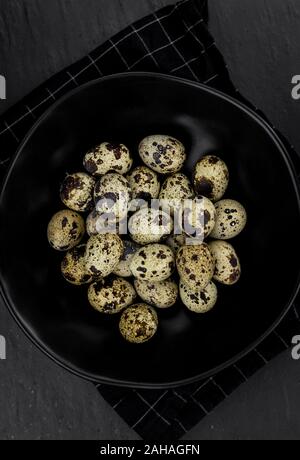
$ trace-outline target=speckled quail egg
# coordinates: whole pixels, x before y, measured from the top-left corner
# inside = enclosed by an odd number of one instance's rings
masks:
[[[217,296],[218,294],[216,285],[211,281],[209,283],[204,289],[200,291],[196,291],[190,288],[181,281],[180,280],[179,290],[181,299],[185,306],[190,310],[196,313],[205,313],[211,310],[215,305],[217,301]]]
[[[185,149],[182,143],[178,140],[172,137],[164,135],[151,135],[142,140],[139,146],[139,153],[141,158],[146,165],[155,171],[161,174],[171,174],[180,171],[186,159]]]
[[[172,250],[167,246],[160,244],[150,244],[138,250],[133,257],[130,266],[130,270],[135,278],[154,282],[163,281],[169,278],[173,272],[175,267],[175,259]]]
[[[175,209],[179,209],[184,206],[184,200],[188,200],[195,197],[195,193],[193,189],[190,181],[187,176],[181,173],[176,173],[166,179],[162,185],[159,197],[162,206],[170,209],[171,213],[174,213]]]
[[[61,185],[60,190],[60,196],[63,203],[69,208],[75,211],[84,212],[90,210],[93,206],[93,192],[95,184],[95,179],[87,174],[85,173],[80,172],[72,174],[68,174]]]
[[[215,155],[208,155],[204,157],[195,165],[193,177],[194,187],[197,195],[202,195],[208,198],[214,202],[221,199],[226,191],[229,181],[229,172],[226,163]]]
[[[142,199],[147,201],[158,198],[160,189],[160,183],[157,174],[146,166],[139,166],[134,169],[127,177],[131,188],[132,194],[133,199]]]
[[[97,230],[97,221],[99,217],[99,215],[96,210],[95,208],[88,216],[86,220],[86,231],[89,236],[95,235],[99,233]]]
[[[140,247],[139,245],[132,241],[126,240],[123,241],[124,247],[124,252],[122,257],[114,272],[115,275],[123,277],[128,277],[132,276],[132,274],[130,268],[130,264],[133,257],[136,252]]]
[[[49,244],[55,249],[61,251],[66,251],[74,247],[79,244],[84,235],[85,231],[85,224],[83,219],[80,215],[73,211],[69,210],[62,210],[55,214],[50,221],[48,225],[47,233]]]
[[[68,251],[62,261],[61,266],[61,270],[64,277],[69,283],[76,285],[81,285],[89,283],[93,280],[93,276],[86,273],[85,258],[85,245],[80,245],[75,247]]]
[[[153,337],[157,330],[158,324],[158,317],[156,311],[152,307],[148,305],[143,303],[139,303],[129,307],[122,313],[119,325],[119,329],[123,338],[129,342],[134,343],[143,343],[149,340]]]
[[[210,236],[213,238],[225,240],[232,238],[236,236],[241,233],[245,226],[247,221],[247,216],[245,208],[238,202],[234,200],[228,199],[224,199],[216,203],[215,202],[216,214],[216,220],[214,228]]]
[[[91,284],[88,290],[88,298],[89,302],[93,308],[100,312],[108,314],[114,314],[119,312],[133,303],[136,298],[136,293],[131,283],[124,279],[112,276],[109,277]]]
[[[88,273],[97,277],[105,277],[112,273],[116,268],[123,254],[124,248],[122,240],[118,235],[110,233],[105,234],[99,234],[90,237],[86,245],[85,257],[86,269]]]
[[[153,282],[137,279],[134,282],[134,286],[139,297],[144,301],[149,304],[158,308],[164,309],[173,306],[176,302],[178,295],[178,288],[177,284],[173,281],[169,280],[158,282]]]
[[[175,254],[178,250],[178,249],[186,244],[186,235],[184,234],[179,234],[177,235],[170,235],[165,242],[167,246],[169,246]]]
[[[173,228],[173,221],[171,217],[167,213],[162,210],[151,208],[143,208],[134,214],[133,214],[129,220],[128,225],[128,229],[130,233],[133,240],[137,243],[143,245],[162,241],[165,238],[172,232]]]
[[[204,197],[200,197],[196,199],[187,203],[187,205],[184,210],[183,217],[183,228],[186,234],[189,236],[201,239],[207,238],[211,233],[215,225],[216,211],[214,205],[208,198]]]
[[[241,269],[240,262],[235,250],[232,245],[225,241],[217,240],[209,243],[209,247],[215,261],[215,266],[214,279],[219,282],[226,285],[232,285],[236,283],[240,278],[241,273]]]
[[[114,171],[120,174],[125,174],[131,169],[133,162],[129,149],[125,145],[121,144],[114,144],[105,142],[86,153],[83,164],[86,170],[91,174],[97,176],[104,175],[110,171]]]
[[[181,247],[178,251],[176,257],[176,261],[178,272],[183,283],[187,285],[191,289],[196,290],[203,290],[212,279],[214,272],[214,260],[207,244],[204,243],[200,245],[189,245]]]
[[[89,236],[96,235],[100,233],[108,233],[127,234],[127,219],[124,219],[118,222],[111,220],[107,220],[105,214],[100,215],[95,208],[88,216],[86,220],[86,230]]]
[[[94,197],[96,205],[96,209],[99,214],[107,216],[107,220],[113,220],[120,221],[126,216],[131,198],[131,191],[129,183],[126,178],[116,173],[110,173],[103,176],[96,184],[94,192]]]

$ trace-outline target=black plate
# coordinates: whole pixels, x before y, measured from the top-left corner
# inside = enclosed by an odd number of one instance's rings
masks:
[[[275,327],[291,305],[299,285],[299,243],[300,221],[299,198],[295,176],[284,147],[266,123],[246,107],[223,94],[202,85],[163,75],[138,73],[117,75],[92,82],[74,91],[57,103],[38,121],[21,146],[7,176],[0,203],[1,228],[0,233],[1,291],[11,313],[34,343],[59,364],[79,375],[95,381],[122,385],[152,387],[174,386],[203,378],[232,363],[252,348]],[[48,247],[46,235],[47,224],[53,213],[62,208],[58,195],[59,184],[67,172],[82,170],[82,158],[85,151],[96,143],[107,140],[127,144],[137,158],[137,142],[150,133],[167,133],[182,140],[188,151],[187,172],[191,172],[194,163],[206,153],[217,152],[228,164],[231,175],[230,187],[226,196],[240,200],[248,210],[249,222],[244,233],[232,241],[241,259],[243,272],[240,282],[235,287],[220,287],[218,304],[212,312],[203,316],[190,313],[179,303],[175,308],[160,313],[160,327],[156,337],[147,344],[136,346],[125,343],[118,333],[118,318],[104,317],[88,306],[85,288],[77,288],[64,283],[59,268],[62,255]]]

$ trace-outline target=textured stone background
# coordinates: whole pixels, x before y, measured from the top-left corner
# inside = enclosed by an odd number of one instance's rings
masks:
[[[169,0],[67,0],[0,0],[0,73],[8,78],[8,100],[0,104],[0,113],[50,76],[76,60],[129,23],[160,7],[174,2]],[[33,347],[15,325],[2,304],[0,304],[0,334],[7,336],[7,361],[0,361],[0,439],[136,439],[137,437],[102,399],[93,386],[63,371]],[[298,125],[300,102],[293,101],[290,95],[292,75],[300,74],[299,50],[300,36],[300,0],[210,0],[210,27],[229,65],[233,80],[246,97],[264,110],[273,123],[281,129],[300,151],[300,132]],[[186,439],[300,439],[300,362],[293,362],[288,352],[272,362],[238,390],[186,436]]]

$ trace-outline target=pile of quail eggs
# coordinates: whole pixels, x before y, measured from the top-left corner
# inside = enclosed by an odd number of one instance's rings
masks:
[[[55,214],[48,225],[48,241],[55,250],[66,252],[61,264],[61,272],[66,281],[74,285],[87,285],[87,297],[91,306],[100,313],[110,315],[120,313],[119,330],[123,337],[131,343],[143,343],[152,338],[157,331],[159,320],[158,313],[160,309],[170,308],[175,305],[179,296],[189,310],[196,313],[206,313],[216,305],[218,293],[216,282],[229,286],[237,283],[241,274],[240,261],[233,246],[227,241],[240,233],[246,225],[247,216],[244,207],[237,201],[223,198],[229,183],[229,169],[222,159],[214,155],[205,155],[195,164],[192,179],[182,172],[186,157],[185,147],[180,141],[170,136],[152,135],[142,140],[138,149],[143,165],[133,166],[133,158],[128,148],[122,144],[103,143],[85,154],[83,164],[86,172],[77,172],[66,176],[60,188],[61,201],[66,208]],[[203,216],[203,237],[201,241],[195,238],[192,231],[174,235],[174,217],[177,204],[189,201],[189,228],[197,228],[199,217],[194,206],[197,200],[202,202]],[[109,211],[118,224],[116,232],[102,232],[97,224],[100,214]],[[159,199],[161,203],[168,202],[171,212],[167,213],[163,205],[158,208],[153,208],[146,204],[133,211],[129,208],[131,201],[141,199],[148,203],[154,199]],[[131,233],[124,236],[119,230],[125,220]],[[156,226],[155,231],[144,232],[150,222]],[[113,205],[106,209],[105,198],[112,200]]]

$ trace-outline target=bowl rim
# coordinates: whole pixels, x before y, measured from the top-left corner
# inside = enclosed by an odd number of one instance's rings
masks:
[[[146,389],[167,389],[191,384],[211,377],[221,371],[234,364],[258,346],[279,324],[291,308],[300,289],[300,266],[298,273],[297,281],[289,299],[284,306],[280,315],[261,336],[227,361],[207,371],[185,379],[174,381],[158,383],[138,382],[96,375],[82,370],[49,349],[46,343],[34,336],[26,322],[19,314],[17,308],[10,299],[5,289],[0,265],[0,294],[10,314],[21,329],[33,344],[42,352],[58,365],[73,374],[95,384],[107,384],[113,386]],[[299,215],[300,213],[300,186],[294,166],[284,145],[272,126],[261,116],[245,104],[221,91],[198,82],[162,73],[150,72],[124,72],[98,78],[77,87],[56,100],[36,121],[24,137],[12,158],[5,175],[0,195],[0,211],[6,188],[14,167],[26,144],[45,119],[59,106],[74,95],[91,86],[97,85],[110,80],[122,80],[140,78],[171,81],[198,89],[218,97],[233,105],[244,112],[260,125],[276,145],[288,169],[297,198]]]

